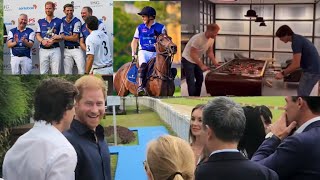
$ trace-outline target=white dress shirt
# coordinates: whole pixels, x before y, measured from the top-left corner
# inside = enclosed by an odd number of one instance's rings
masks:
[[[19,138],[9,151],[5,155],[3,166],[3,178],[6,180],[74,180],[75,176],[74,172],[77,164],[77,155],[73,147],[60,131],[50,124],[48,124],[44,121],[40,121],[35,123],[34,127]]]

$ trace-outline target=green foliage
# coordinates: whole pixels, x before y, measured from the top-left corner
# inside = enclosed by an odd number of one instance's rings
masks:
[[[117,165],[118,158],[118,154],[111,154],[111,176],[112,180],[116,179],[115,178],[115,173]]]
[[[114,2],[115,5],[114,8],[114,39],[114,70],[118,70],[121,66],[127,62],[131,61],[131,43],[135,29],[138,24],[137,22],[133,21],[131,17],[132,15],[125,13],[124,9],[123,4],[118,2]]]
[[[4,131],[0,131],[0,171],[1,169],[0,173],[0,177],[2,177],[2,166],[4,158],[4,157],[6,153],[10,147],[9,142],[10,137],[9,136],[9,130],[7,129],[2,130]]]
[[[17,125],[23,123],[28,115],[29,109],[28,103],[30,98],[30,94],[26,87],[24,87],[22,82],[20,81],[20,77],[18,76],[0,76],[0,102],[1,106],[0,111],[0,130],[4,128],[5,127],[9,127]]]

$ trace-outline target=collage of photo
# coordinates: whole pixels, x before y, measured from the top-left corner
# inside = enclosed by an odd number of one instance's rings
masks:
[[[75,1],[53,0],[0,0],[0,80],[0,180],[233,180],[238,178],[260,180],[320,180],[320,70],[320,0],[122,0],[87,0]]]

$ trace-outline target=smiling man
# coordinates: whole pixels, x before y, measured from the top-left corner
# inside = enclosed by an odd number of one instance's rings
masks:
[[[51,69],[52,74],[59,74],[60,70],[61,56],[59,41],[61,41],[59,33],[63,31],[62,28],[62,21],[61,19],[54,16],[54,13],[56,6],[53,2],[49,1],[45,3],[45,9],[46,17],[38,20],[36,34],[36,39],[39,41],[40,45],[39,55],[40,67],[40,74],[46,74],[50,71],[48,70]]]
[[[64,40],[65,47],[64,54],[64,70],[65,74],[72,74],[72,70],[75,62],[77,66],[78,70],[78,74],[84,74],[85,66],[85,59],[79,43],[80,34],[81,22],[78,18],[73,15],[74,10],[74,6],[71,4],[67,4],[65,5],[64,6],[64,12],[66,16],[62,18],[63,24],[63,30],[62,35],[59,37]]]
[[[28,20],[28,16],[25,14],[20,14],[19,18],[18,19],[18,27],[11,29],[9,32],[8,40],[7,45],[11,52],[11,60],[10,65],[11,63],[12,74],[31,74],[32,69],[31,50],[32,47],[34,43],[35,34],[33,30],[30,28],[26,27]]]
[[[276,35],[281,41],[285,43],[292,42],[293,58],[292,63],[285,69],[279,73],[278,72],[275,76],[276,79],[281,79],[285,76],[291,73],[297,69],[301,67],[303,71],[303,73],[300,79],[298,90],[298,96],[309,96],[312,90],[315,85],[320,79],[320,58],[317,50],[310,40],[300,35],[294,33],[290,27],[286,25],[283,25],[277,30]]]
[[[93,76],[83,76],[75,82],[75,86],[79,89],[79,94],[76,98],[75,110],[76,114],[69,130],[63,133],[74,147],[77,153],[78,161],[75,173],[76,180],[111,180],[110,163],[110,158],[109,149],[104,138],[104,128],[99,124],[105,113],[105,106],[106,90],[105,83],[97,77]]]
[[[132,42],[131,41],[132,60],[135,61],[139,58],[138,60],[139,66],[138,74],[139,78],[139,86],[137,90],[138,95],[141,96],[146,94],[145,88],[146,84],[147,76],[147,64],[151,59],[156,57],[156,50],[155,46],[156,40],[155,36],[156,36],[155,32],[162,34],[166,34],[166,30],[165,25],[160,23],[156,22],[156,10],[152,7],[146,6],[137,14],[141,16],[143,23],[137,26],[135,30],[134,36]],[[139,45],[138,57],[137,58],[137,53],[138,43]]]
[[[81,27],[81,32],[80,45],[83,51],[86,51],[86,46],[85,41],[86,43],[86,38],[88,37],[90,33],[87,27],[86,28],[86,23],[83,23]],[[81,11],[81,16],[84,22],[85,22],[87,18],[90,16],[92,16],[93,12],[92,8],[88,6],[85,6]],[[107,36],[107,29],[105,25],[102,21],[99,20],[98,22],[99,22],[98,30],[103,31]]]

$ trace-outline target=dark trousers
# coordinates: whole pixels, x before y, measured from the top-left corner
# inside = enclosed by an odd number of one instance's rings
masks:
[[[203,72],[199,66],[188,61],[184,58],[182,56],[182,60],[181,62],[183,67],[184,73],[186,77],[186,81],[188,89],[188,92],[189,96],[200,96],[202,84],[203,82]]]
[[[307,72],[304,72],[301,77],[300,80],[298,90],[298,96],[310,96],[310,94],[313,88],[320,79],[320,74],[311,73]]]

